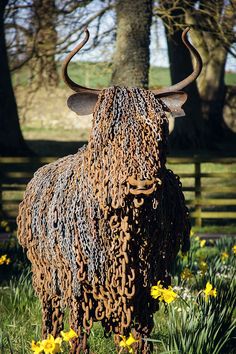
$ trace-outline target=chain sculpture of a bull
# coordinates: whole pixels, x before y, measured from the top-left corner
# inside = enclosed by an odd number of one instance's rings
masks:
[[[77,93],[68,98],[68,106],[79,115],[90,114],[93,110],[93,120],[90,138],[87,146],[82,148],[74,155],[64,157],[39,169],[27,187],[24,198],[20,206],[18,220],[18,236],[20,244],[27,250],[27,255],[32,264],[34,289],[42,301],[43,319],[42,331],[45,338],[49,333],[56,337],[63,328],[63,313],[66,306],[70,310],[70,327],[79,335],[72,343],[71,353],[89,353],[87,340],[94,321],[101,321],[107,335],[114,333],[115,341],[119,349],[120,336],[128,336],[131,332],[138,341],[133,344],[132,349],[134,353],[152,353],[151,345],[144,339],[149,336],[153,326],[153,313],[158,309],[157,301],[150,296],[150,288],[160,280],[165,285],[170,284],[170,269],[180,248],[184,251],[188,250],[190,228],[189,217],[178,176],[165,167],[168,132],[168,121],[166,112],[171,112],[176,116],[183,114],[182,106],[188,96],[181,90],[197,78],[202,68],[201,59],[197,51],[187,40],[187,28],[183,33],[183,41],[197,61],[193,73],[182,81],[172,86],[156,90],[148,90],[115,86],[100,90],[83,87],[73,82],[66,71],[72,57],[82,48],[89,38],[89,32],[85,29],[85,38],[67,57],[63,65],[63,78],[67,85]]]

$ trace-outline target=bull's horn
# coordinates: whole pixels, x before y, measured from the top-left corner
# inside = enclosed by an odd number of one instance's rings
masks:
[[[67,71],[70,61],[74,56],[75,54],[79,52],[79,51],[87,42],[89,38],[89,32],[87,28],[83,31],[85,32],[85,37],[82,41],[82,42],[77,45],[66,57],[62,65],[62,77],[64,81],[73,91],[83,93],[90,93],[99,94],[100,90],[89,88],[84,87],[79,85],[70,79],[70,78]]]
[[[153,90],[151,91],[155,94],[159,94],[166,93],[172,91],[177,91],[181,90],[197,79],[197,78],[201,72],[202,68],[202,60],[199,53],[198,52],[191,44],[188,40],[187,35],[187,34],[190,29],[188,26],[183,32],[182,35],[182,40],[188,49],[193,55],[196,61],[196,65],[193,72],[186,78],[179,82],[171,86],[162,88],[161,89]]]

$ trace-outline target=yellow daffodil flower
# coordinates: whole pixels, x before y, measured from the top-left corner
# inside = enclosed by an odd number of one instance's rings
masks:
[[[49,335],[47,339],[42,341],[42,347],[44,351],[45,354],[56,354],[61,352],[61,348],[62,338],[59,338],[59,337],[55,339],[54,338],[52,335]]]
[[[0,258],[0,265],[4,264],[4,263],[8,265],[10,262],[10,258],[7,258],[7,257],[6,253],[4,256],[3,254]]]
[[[163,287],[160,283],[160,282],[159,280],[156,286],[152,286],[151,289],[151,296],[155,299],[159,298],[162,295]]]
[[[199,263],[199,268],[202,274],[204,275],[206,272],[208,268],[208,266],[206,262],[202,261]]]
[[[186,267],[186,269],[185,267],[181,274],[181,278],[184,280],[185,280],[189,279],[193,277],[193,275],[190,269]]]
[[[200,247],[203,248],[205,246],[206,242],[207,241],[203,239],[203,240],[200,241]]]
[[[236,254],[236,246],[235,244],[232,248],[234,254]]]
[[[190,233],[190,237],[194,237],[195,234],[193,230],[191,230]]]
[[[226,261],[229,257],[229,254],[227,252],[223,252],[222,251],[221,256],[222,261]]]
[[[37,343],[34,341],[32,341],[31,346],[31,350],[32,350],[34,354],[38,354],[42,353],[44,349],[43,348],[41,342],[37,342]]]
[[[120,341],[119,346],[127,349],[129,353],[133,354],[134,352],[133,347],[132,349],[131,345],[138,342],[138,340],[136,340],[133,336],[131,332],[127,340],[125,336],[121,336],[120,334],[120,336],[122,340]]]
[[[163,301],[167,303],[170,303],[176,299],[177,295],[173,290],[171,286],[168,287],[168,289],[164,288],[163,287],[160,283],[160,281],[158,281],[157,285],[151,287],[151,295],[154,299],[158,299],[159,301]]]
[[[211,282],[207,282],[205,290],[202,291],[205,293],[205,294],[207,300],[209,296],[217,297],[215,296],[217,296],[217,292],[215,288],[213,288],[212,284],[209,283]]]
[[[64,341],[68,342],[69,341],[75,338],[78,338],[78,336],[74,330],[72,329],[71,329],[67,332],[65,332],[61,331],[61,335]]]
[[[176,299],[177,295],[173,290],[172,287],[169,286],[168,289],[164,289],[161,299],[163,301],[169,304],[170,303]]]

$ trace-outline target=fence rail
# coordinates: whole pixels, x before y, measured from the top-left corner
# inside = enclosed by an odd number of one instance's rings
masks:
[[[206,219],[214,219],[218,221],[221,219],[228,219],[236,221],[236,157],[212,158],[208,157],[204,158],[196,156],[194,157],[169,157],[167,166],[180,176],[182,183],[186,201],[191,213],[191,217],[195,220],[195,225],[201,226]],[[55,158],[49,157],[34,158],[26,157],[0,157],[0,211],[7,220],[14,221],[18,211],[18,205],[22,198],[26,185],[32,177],[34,172],[42,165],[55,161]]]

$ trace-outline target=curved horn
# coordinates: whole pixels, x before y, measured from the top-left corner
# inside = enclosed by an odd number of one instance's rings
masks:
[[[182,36],[182,40],[187,48],[188,48],[189,52],[192,53],[196,61],[196,65],[193,72],[186,78],[179,82],[171,86],[162,88],[157,90],[150,90],[155,94],[166,93],[172,91],[177,91],[181,90],[197,79],[197,78],[200,74],[202,69],[202,60],[200,55],[196,49],[192,46],[187,37],[187,33],[189,32],[190,28],[188,27],[183,31]]]
[[[62,65],[62,77],[66,85],[68,85],[73,91],[82,93],[81,92],[85,93],[85,92],[89,93],[93,93],[97,94],[101,91],[100,90],[88,88],[81,86],[70,79],[70,78],[67,71],[70,61],[74,56],[74,55],[78,53],[81,48],[86,44],[89,38],[89,34],[90,35],[88,30],[87,27],[84,31],[85,33],[85,37],[82,41],[82,42],[77,45],[66,57]]]

